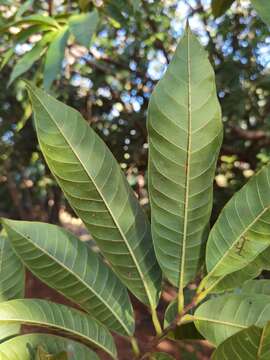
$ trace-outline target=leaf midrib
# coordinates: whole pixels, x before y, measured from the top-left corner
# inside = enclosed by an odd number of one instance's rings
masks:
[[[190,32],[188,28],[187,37],[187,56],[188,78],[188,82],[187,87],[188,85],[188,132],[187,136],[188,136],[187,150],[186,165],[185,163],[186,169],[185,190],[184,199],[185,197],[184,204],[184,214],[183,235],[182,248],[180,247],[181,250],[179,256],[181,260],[180,265],[179,289],[179,292],[182,292],[184,285],[184,273],[185,267],[186,247],[187,235],[188,219],[189,195],[189,183],[190,171],[191,149],[191,88],[190,84],[191,80],[190,55]]]
[[[17,318],[2,320],[0,317],[0,322],[14,324],[12,323],[22,324],[22,323],[26,324],[30,324],[42,326],[47,327],[55,327],[62,330],[72,334],[75,334],[80,337],[85,339],[89,342],[101,348],[115,359],[115,354],[110,351],[112,350],[110,350],[100,343],[93,339],[85,335],[84,334],[83,332],[79,332],[76,330],[71,329],[57,324],[44,321],[40,322],[36,320],[29,320]]]
[[[72,271],[62,263],[60,262],[54,257],[45,250],[41,248],[35,243],[31,242],[31,238],[27,238],[24,234],[20,233],[17,229],[11,228],[15,231],[40,251],[44,253],[61,267],[62,267],[69,273],[73,276],[80,282],[88,289],[95,294],[96,297],[108,308],[110,312],[114,314],[115,317],[123,327],[126,331],[128,335],[130,332],[125,326],[125,324],[122,324],[121,319],[113,312],[111,307],[96,293],[94,289],[90,288],[88,284]],[[21,259],[25,266],[28,267],[26,263],[18,253],[16,250],[15,250],[18,255]],[[81,305],[84,310],[88,312],[89,311],[85,306]],[[60,293],[66,297],[69,297],[61,291],[57,290]],[[100,320],[96,319],[97,323],[98,322]],[[70,296],[69,299],[73,300]],[[37,271],[36,274],[38,276]],[[50,286],[48,283],[47,284]]]
[[[108,205],[107,201],[104,198],[102,194],[97,186],[95,182],[85,167],[79,156],[65,135],[62,131],[61,126],[60,128],[52,115],[49,110],[38,96],[31,91],[32,95],[33,96],[37,98],[37,99],[42,105],[47,112],[50,117],[59,131],[62,135],[65,140],[72,150],[75,155],[82,166],[84,170],[89,177],[91,182],[94,184],[97,191],[100,196],[104,202],[105,205],[115,224],[127,247],[134,262],[136,266],[136,268],[139,274],[149,300],[150,305],[154,310],[155,306],[154,301],[153,301],[150,290],[148,289],[147,285],[144,281],[144,277],[143,274],[140,269],[139,265],[133,252],[129,245],[127,240],[121,228],[118,224]]]

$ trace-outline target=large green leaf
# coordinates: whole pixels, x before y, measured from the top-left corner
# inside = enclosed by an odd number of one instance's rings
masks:
[[[50,32],[44,36],[37,44],[21,58],[19,60],[13,69],[9,79],[8,86],[17,78],[24,73],[30,69],[37,60],[41,57],[45,50],[48,43],[52,40],[55,35],[55,33],[54,32]]]
[[[4,233],[2,231],[0,234],[0,302],[1,302],[17,298],[24,298],[25,282],[25,271],[23,266],[21,262],[12,249]],[[20,327],[16,324],[0,325],[0,341],[12,335],[16,334],[20,331]]]
[[[258,280],[250,280],[245,282],[241,287],[241,293],[252,294],[262,294],[270,296],[270,280],[266,279],[262,279]]]
[[[159,298],[161,275],[156,261],[152,243],[149,223],[135,196],[132,192],[119,166],[109,150],[102,141],[88,125],[77,111],[52,98],[36,87],[29,87],[35,116],[36,128],[41,149],[50,168],[64,192],[71,205],[84,222],[100,248],[124,284],[143,302],[154,308]]]
[[[68,22],[70,31],[74,35],[77,42],[82,45],[88,48],[90,44],[92,37],[96,30],[99,20],[99,16],[97,10],[95,10],[89,13],[84,13],[73,15],[70,17]]]
[[[211,5],[213,14],[215,17],[219,17],[225,13],[231,6],[235,0],[212,0],[212,4]]]
[[[15,323],[22,324],[22,323],[41,326],[52,327],[69,333],[74,336],[79,337],[85,341],[103,350],[115,359],[116,357],[116,350],[113,338],[106,328],[94,319],[82,312],[66,306],[43,300],[21,299],[17,300],[13,300],[1,303],[0,312],[0,323]]]
[[[251,2],[257,12],[262,19],[266,24],[270,26],[270,4],[269,0],[251,0]]]
[[[202,281],[200,288],[212,288],[227,275],[243,268],[255,260],[255,258],[267,248],[270,244],[270,164],[261,170],[239,191],[235,194],[222,211],[218,219],[211,230],[207,244],[206,258],[206,262],[208,273],[207,277]]]
[[[9,235],[9,239],[18,255],[29,269],[44,282],[57,290],[80,306],[112,330],[124,335],[132,335],[134,330],[133,310],[126,289],[110,269],[104,263],[97,254],[90,250],[88,246],[79,240],[70,233],[57,226],[43,223],[18,221],[4,219],[3,223]]]
[[[270,360],[270,322],[263,328],[259,328],[255,326],[243,330],[224,341],[217,349],[214,353],[211,359],[214,360],[229,360],[233,359],[246,360]]]
[[[216,89],[213,69],[208,61],[207,54],[189,29],[187,29],[164,76],[159,82],[151,97],[148,112],[149,150],[149,189],[152,213],[152,232],[156,254],[163,271],[172,284],[182,289],[196,274],[201,263],[206,238],[208,234],[208,224],[212,206],[213,181],[216,162],[222,138],[222,128],[220,108],[216,94]]]
[[[268,248],[256,257],[257,258],[249,264],[243,268],[227,275],[218,282],[211,292],[216,293],[231,290],[238,287],[242,286],[243,283],[248,280],[253,279],[260,275],[263,270],[270,270],[270,248]]]
[[[92,351],[84,345],[69,339],[59,336],[35,333],[36,334],[30,334],[19,336],[7,341],[0,345],[0,356],[1,360],[3,360],[2,357],[11,360],[33,360],[33,356],[36,352],[38,347],[40,346],[48,352],[53,354],[57,354],[63,351],[66,351],[68,356],[68,360],[99,360],[98,356]]]
[[[4,32],[5,31],[12,26],[17,26],[23,24],[32,24],[43,25],[48,26],[52,28],[59,28],[59,25],[55,19],[51,17],[38,14],[34,14],[36,15],[32,15],[21,18],[23,19],[16,20],[7,24],[0,28],[0,32]]]
[[[69,35],[69,30],[67,26],[62,27],[64,28],[59,29],[54,39],[51,43],[48,49],[45,60],[44,74],[43,85],[45,89],[49,89],[52,83],[56,78],[61,71],[63,59],[64,59],[66,43]]]
[[[270,296],[259,294],[229,294],[215,298],[214,298],[202,304],[195,312],[194,318],[196,327],[204,337],[216,346],[234,334],[253,325],[260,327],[263,327],[270,319]]]

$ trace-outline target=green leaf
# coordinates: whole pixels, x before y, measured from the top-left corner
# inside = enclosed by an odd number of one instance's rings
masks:
[[[208,59],[207,54],[193,34],[187,29],[165,74],[156,87],[151,97],[148,112],[149,151],[149,189],[151,205],[152,223],[152,232],[156,254],[160,265],[163,271],[172,284],[182,289],[196,274],[201,263],[205,243],[208,232],[208,225],[212,207],[213,182],[216,162],[222,138],[222,128],[220,108],[216,94],[214,73]]]
[[[270,246],[270,241],[270,169],[269,164],[253,176],[243,188],[234,195],[221,212],[218,219],[211,230],[207,244],[206,259],[206,263],[208,274],[203,280],[200,288],[212,288],[227,275],[243,268],[255,260],[257,256]]]
[[[270,264],[269,260],[270,256],[270,248],[268,248],[256,257],[257,258],[249,264],[243,268],[239,270],[227,275],[218,282],[211,292],[213,293],[217,293],[230,290],[239,287],[246,281],[258,277],[263,270],[270,270]]]
[[[44,88],[48,90],[53,82],[61,71],[63,61],[65,53],[65,49],[69,34],[68,26],[64,26],[64,27],[60,29],[51,43],[48,48],[45,60],[44,74],[44,78],[43,83]]]
[[[0,302],[17,298],[24,298],[25,276],[25,271],[23,266],[21,262],[12,249],[4,233],[2,231],[0,234]],[[0,341],[15,334],[19,333],[21,327],[16,324],[11,324],[7,325],[0,325]]]
[[[2,303],[0,309],[0,323],[10,323],[26,324],[56,328],[56,329],[67,332],[74,336],[79,337],[85,341],[103,350],[115,359],[116,357],[116,350],[113,338],[106,328],[88,315],[76,309],[44,300],[34,299],[24,299],[22,300],[13,300]]]
[[[16,79],[21,75],[30,69],[37,60],[41,57],[45,50],[48,43],[54,38],[55,34],[54,32],[50,32],[44,36],[34,47],[23,56],[19,60],[13,69],[9,79],[8,86],[10,86],[12,82]]]
[[[223,342],[217,349],[212,356],[211,360],[229,360],[233,359],[246,360],[266,360],[270,359],[270,322],[263,328],[264,329],[253,326],[247,329],[243,330],[232,336]]]
[[[262,328],[270,319],[270,306],[269,308],[270,296],[258,294],[227,294],[229,295],[220,296],[207,301],[200,306],[195,312],[194,318],[196,327],[201,334],[214,345],[217,346],[229,337],[242,330],[254,325]]]
[[[92,37],[96,30],[97,26],[99,22],[99,15],[96,9],[94,11],[87,13],[83,13],[74,15],[70,17],[68,23],[70,31],[75,37],[76,41],[80,44],[88,48],[90,44]]]
[[[16,337],[7,341],[0,345],[0,356],[1,360],[2,360],[2,356],[10,360],[32,360],[33,356],[36,352],[38,347],[41,346],[46,351],[52,354],[57,354],[67,350],[68,360],[99,360],[98,356],[92,351],[84,345],[70,339],[59,336],[35,333],[36,334],[29,334]]]
[[[14,52],[13,46],[12,48],[11,48],[6,51],[5,52],[2,57],[2,59],[0,67],[0,71],[2,70],[11,58]]]
[[[257,12],[264,22],[269,26],[270,26],[270,4],[269,0],[251,0],[251,2]]]
[[[220,17],[222,15],[230,8],[234,1],[235,0],[212,0],[212,5],[211,3],[213,15],[216,17]]]
[[[38,14],[34,15],[32,15],[24,17],[23,18],[4,25],[4,26],[0,28],[0,32],[6,31],[8,29],[12,26],[17,26],[23,24],[29,24],[46,25],[50,26],[50,27],[59,29],[59,25],[55,19],[51,17]]]
[[[130,188],[119,166],[111,153],[103,142],[88,125],[77,111],[56,100],[37,88],[30,85],[29,89],[35,117],[36,129],[41,149],[50,168],[69,202],[78,215],[84,222],[105,256],[110,262],[114,270],[123,282],[142,302],[149,304],[152,308],[156,306],[159,297],[161,277],[153,249],[149,224],[147,218]]]
[[[252,294],[261,294],[270,296],[270,280],[266,279],[262,279],[258,280],[250,280],[245,282],[241,287],[241,293]]]
[[[82,308],[91,314],[110,329],[124,335],[132,335],[134,331],[134,324],[133,311],[126,288],[124,287],[114,274],[104,263],[97,254],[90,250],[88,246],[79,240],[70,233],[61,228],[54,225],[36,222],[16,221],[4,219],[3,223],[6,230],[9,235],[9,239],[18,255],[25,264],[31,271],[44,282],[57,290],[75,303],[79,304]]]
[[[20,18],[25,12],[29,10],[29,8],[33,5],[34,1],[35,0],[26,0],[28,1],[24,1],[21,5],[20,3],[20,7],[19,7],[17,12],[16,13],[16,18]]]

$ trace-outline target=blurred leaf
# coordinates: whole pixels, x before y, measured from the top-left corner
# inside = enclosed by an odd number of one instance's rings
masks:
[[[219,346],[216,350],[212,356],[211,360],[229,360],[233,359],[246,360],[270,360],[270,323],[267,323],[264,328],[260,328],[255,326],[243,330],[230,337],[221,344]]]
[[[0,28],[0,32],[1,32],[5,31],[12,26],[17,26],[21,24],[31,24],[44,25],[48,25],[51,27],[55,28],[59,28],[59,25],[56,20],[51,17],[38,14],[34,15],[31,15],[18,20],[12,22],[5,25]]]
[[[52,41],[52,40],[55,36],[55,32],[51,32],[47,34],[40,40],[40,41],[35,44],[33,48],[20,58],[17,63],[13,68],[8,84],[9,87],[15,79],[16,80],[20,75],[21,75],[30,69],[35,62],[41,57],[45,50],[48,43]]]
[[[14,50],[15,49],[11,48],[7,50],[4,54],[2,58],[2,61],[0,67],[0,72],[3,69],[8,62],[12,56],[14,52]]]
[[[76,341],[64,337],[42,333],[35,333],[33,334],[29,334],[18,336],[7,341],[0,345],[0,358],[2,360],[2,356],[6,356],[6,359],[11,360],[35,360],[37,348],[42,348],[48,354],[58,354],[58,359],[62,352],[63,356],[67,355],[66,359],[71,360],[98,360],[99,358],[94,352],[84,345]],[[55,357],[44,358],[47,360],[56,360]]]
[[[98,10],[95,10],[89,13],[83,13],[76,15],[70,16],[68,24],[69,24],[69,28],[71,32],[75,37],[76,41],[80,44],[88,48],[90,45],[91,39],[96,30],[99,20],[99,15],[97,11]]]
[[[230,7],[233,4],[234,0],[212,0],[212,5],[211,3],[213,15],[216,17],[219,17],[225,13]]]
[[[91,0],[80,0],[78,1],[79,5],[79,6],[82,11],[86,11],[88,9],[91,2]]]
[[[270,26],[270,1],[268,0],[251,0],[251,2],[257,12],[264,22],[269,26]]]
[[[151,354],[150,354],[149,358],[151,358],[148,360],[175,360],[173,359],[175,358],[170,355],[166,353],[162,352],[156,352]]]
[[[57,34],[49,46],[47,52],[45,60],[44,75],[43,84],[44,88],[48,90],[51,86],[52,82],[56,79],[57,75],[61,72],[62,64],[64,58],[66,45],[69,34],[69,31],[67,25],[59,30]]]
[[[44,350],[44,348],[43,347],[39,345],[37,351],[36,356],[36,360],[68,360],[68,356],[67,353],[62,351],[61,353],[53,355]]]
[[[19,18],[33,5],[34,1],[35,0],[27,0],[20,4],[20,8],[19,6],[17,13],[16,14],[16,18]]]

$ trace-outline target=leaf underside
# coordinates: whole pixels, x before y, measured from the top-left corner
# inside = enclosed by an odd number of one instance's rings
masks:
[[[0,302],[18,298],[23,298],[25,289],[25,271],[23,266],[21,262],[12,249],[6,236],[2,231],[0,234]],[[16,324],[6,324],[4,325],[0,325],[0,341],[13,335],[18,334],[20,330],[20,326]]]
[[[0,323],[7,323],[26,324],[56,328],[56,329],[67,332],[72,335],[80,338],[94,346],[96,346],[108,353],[111,357],[116,358],[116,350],[113,338],[106,328],[94,319],[78,310],[62,305],[39,299],[21,299],[17,300],[12,300],[1,303],[0,310]]]
[[[212,356],[211,360],[229,360],[233,359],[246,360],[266,360],[270,359],[270,325],[269,323],[263,328],[259,328],[255,326],[243,330],[224,341],[217,349]]]
[[[57,354],[63,351],[66,351],[68,360],[99,360],[98,356],[92,351],[84,345],[69,339],[60,336],[35,333],[36,334],[30,334],[19,336],[7,341],[0,345],[0,356],[1,360],[33,360],[33,356],[36,352],[37,349],[40,345],[46,351],[53,354]]]
[[[218,219],[211,230],[207,244],[206,257],[206,264],[208,272],[207,276],[203,281],[205,288],[212,287],[220,281],[227,275],[244,268],[256,259],[258,255],[268,248],[270,243],[270,167],[268,164],[254,176],[248,182],[243,188],[234,195],[221,212]]]
[[[195,312],[194,318],[196,327],[201,334],[214,345],[217,346],[228,338],[236,333],[253,325],[260,327],[263,327],[270,319],[270,296],[261,294],[249,294],[229,294],[211,299],[202,304]]]
[[[149,154],[149,190],[151,206],[152,226],[152,232],[155,250],[159,263],[165,275],[173,285],[182,289],[188,282],[194,278],[202,262],[205,242],[208,234],[208,225],[212,207],[213,184],[216,162],[222,138],[221,112],[216,93],[214,74],[206,53],[193,34],[187,29],[165,74],[156,87],[151,97],[148,112]]]
[[[120,168],[112,154],[103,142],[88,125],[78,112],[49,96],[39,89],[29,86],[35,117],[36,128],[41,149],[52,172],[63,191],[70,204],[78,215],[84,222],[111,266],[122,281],[140,301],[155,308],[159,297],[161,278],[161,273],[156,261],[151,238],[150,227],[147,218],[130,188]]]
[[[29,269],[33,273],[48,285],[57,290],[84,309],[110,329],[124,335],[132,335],[134,331],[134,325],[133,312],[126,288],[121,283],[108,266],[104,264],[100,257],[95,253],[84,243],[65,230],[57,226],[43,223],[22,221],[16,221],[5,219],[3,223],[13,246],[18,255]]]

